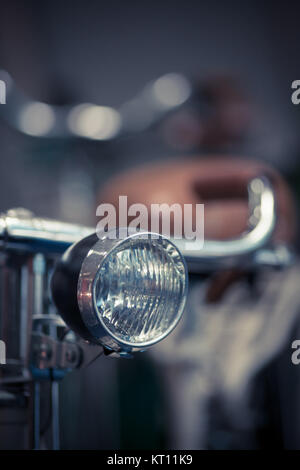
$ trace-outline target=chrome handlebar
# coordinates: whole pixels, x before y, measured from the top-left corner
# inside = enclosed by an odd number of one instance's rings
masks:
[[[75,103],[69,106],[58,106],[36,101],[19,89],[12,77],[4,70],[0,70],[0,80],[6,84],[6,106],[0,109],[0,117],[4,120],[13,128],[26,135],[38,138],[58,138],[62,139],[81,138],[96,141],[111,141],[147,130],[156,124],[168,114],[172,112],[189,101],[193,92],[193,87],[191,81],[183,75],[178,73],[169,73],[150,82],[130,100],[115,108],[104,106],[100,106],[94,103]]]
[[[248,186],[249,202],[249,211],[248,230],[238,238],[223,241],[215,240],[193,241],[171,238],[172,242],[179,248],[185,258],[191,272],[204,272],[242,265],[249,266],[265,264],[274,266],[278,266],[290,264],[292,256],[286,246],[272,245],[271,240],[275,225],[276,219],[275,196],[271,185],[268,179],[264,177],[258,177],[250,181]],[[95,232],[95,228],[78,225],[45,218],[36,217],[30,212],[24,209],[12,209],[0,217],[0,241],[4,246],[28,251],[63,253],[70,245]]]

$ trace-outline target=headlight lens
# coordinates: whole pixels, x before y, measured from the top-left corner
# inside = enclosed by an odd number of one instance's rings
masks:
[[[109,253],[100,265],[95,282],[94,291],[97,313],[101,322],[117,340],[130,345],[141,346],[150,342],[157,341],[174,327],[181,316],[183,299],[185,295],[186,283],[185,265],[178,251],[168,240],[161,238],[154,240],[145,240],[134,237],[124,241]]]

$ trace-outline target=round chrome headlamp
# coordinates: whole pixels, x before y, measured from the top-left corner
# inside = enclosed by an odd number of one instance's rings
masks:
[[[115,351],[124,351],[131,352],[147,348],[166,337],[174,328],[182,316],[187,293],[187,272],[184,259],[174,244],[163,236],[146,232],[134,233],[120,239],[111,239],[108,231],[99,238],[95,235],[87,238],[72,246],[66,253],[53,275],[52,288],[54,300],[66,322],[83,337]],[[72,315],[67,299],[73,296],[77,298],[73,302]],[[68,293],[58,292],[59,286],[68,285]]]

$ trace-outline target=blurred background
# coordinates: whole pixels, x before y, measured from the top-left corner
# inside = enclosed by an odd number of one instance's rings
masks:
[[[86,224],[94,224],[97,195],[109,177],[139,164],[159,162],[163,160],[221,154],[252,158],[274,165],[289,181],[296,197],[300,196],[300,109],[291,102],[291,82],[299,78],[299,6],[297,2],[194,0],[179,1],[63,0],[2,0],[0,6],[0,68],[8,86],[7,105],[0,105],[0,211],[15,207],[26,207],[38,215]],[[251,375],[255,384],[247,402],[237,409],[244,417],[232,423],[213,393],[204,403],[203,395],[186,392],[174,399],[174,408],[170,410],[170,386],[191,380],[176,377],[176,364],[147,353],[130,361],[101,360],[83,371],[73,372],[66,377],[61,387],[62,449],[141,448],[253,448],[280,447],[299,448],[299,373],[290,360],[290,335],[296,339],[298,321],[293,319],[283,335],[285,339]],[[152,90],[172,90],[167,100],[156,108],[151,101]],[[111,122],[109,129],[99,127],[91,134],[89,124],[93,116]],[[188,395],[193,410],[183,407],[185,417],[173,412]],[[190,411],[197,418],[194,424],[183,424]],[[194,365],[198,379],[203,365]],[[174,433],[173,427],[182,428],[181,433]]]

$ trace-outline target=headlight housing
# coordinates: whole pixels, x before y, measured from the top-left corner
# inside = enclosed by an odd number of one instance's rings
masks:
[[[60,312],[67,323],[84,338],[118,352],[132,352],[146,348],[165,338],[175,327],[182,316],[187,294],[187,271],[184,259],[174,244],[161,235],[144,232],[134,233],[123,238],[111,239],[108,231],[99,238],[95,235],[85,238],[71,247],[66,253],[56,269],[52,281],[53,298]]]

